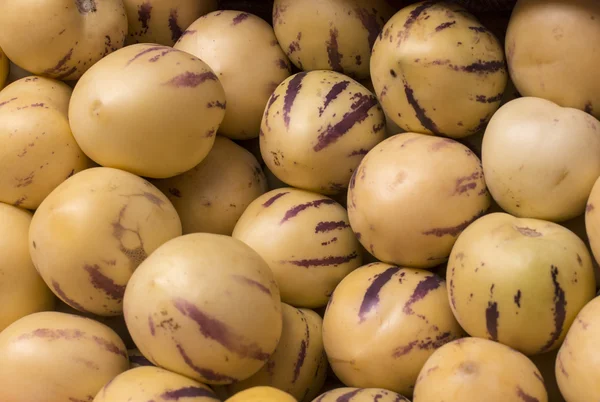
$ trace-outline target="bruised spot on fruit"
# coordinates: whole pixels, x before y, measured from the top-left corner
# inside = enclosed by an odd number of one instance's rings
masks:
[[[201,398],[203,397],[216,399],[216,395],[209,389],[198,387],[193,386],[189,386],[178,389],[167,391],[159,396],[165,401],[178,401],[185,398]]]
[[[233,377],[218,373],[210,369],[205,368],[197,366],[187,353],[183,347],[178,343],[176,343],[176,347],[180,355],[188,367],[189,367],[195,372],[209,381],[214,381],[235,383],[240,380]]]
[[[240,275],[233,275],[233,278],[237,281],[245,284],[255,288],[268,295],[272,295],[271,291],[265,286],[259,282],[250,278]]]
[[[148,318],[148,324],[150,332],[152,336],[155,336],[156,332],[155,326],[151,315],[149,315]]]
[[[519,309],[521,306],[521,297],[522,295],[521,290],[518,290],[514,297],[514,302],[517,306]]]
[[[553,310],[554,322],[554,331],[551,333],[550,338],[546,344],[540,349],[540,353],[547,351],[557,342],[561,335],[566,318],[566,308],[567,302],[565,293],[558,281],[558,276],[559,272],[558,267],[551,265],[551,269],[550,271],[554,289],[554,306]]]
[[[171,32],[171,38],[173,42],[177,42],[177,41],[181,36],[183,32],[182,28],[178,25],[178,10],[176,9],[171,9],[169,14],[168,23],[169,28]]]
[[[486,320],[486,328],[488,333],[493,341],[498,341],[498,324],[499,314],[497,302],[489,301],[485,312]]]
[[[527,237],[539,237],[543,236],[543,234],[534,229],[533,229],[526,227],[520,227],[516,226],[515,229],[521,234]]]
[[[114,282],[113,279],[105,275],[100,271],[100,267],[97,265],[89,265],[85,264],[83,268],[88,274],[90,278],[90,281],[94,288],[102,291],[113,300],[122,301],[125,291],[125,285],[119,285]]]
[[[82,14],[86,14],[92,12],[92,13],[97,11],[96,5],[96,1],[94,0],[75,0],[75,3],[79,13]]]
[[[250,14],[246,13],[247,12],[243,12],[234,17],[231,24],[234,25],[234,26],[239,24],[248,18],[249,18]]]
[[[399,267],[390,267],[383,272],[376,275],[364,294],[363,300],[360,306],[358,314],[359,320],[362,324],[366,318],[366,315],[373,309],[377,307],[380,301],[379,294],[384,285],[388,283],[392,278],[400,269]]]
[[[432,119],[428,117],[425,110],[421,107],[419,103],[415,97],[413,89],[410,87],[405,79],[403,79],[404,88],[406,97],[408,102],[411,106],[415,112],[416,117],[424,128],[430,131],[435,134],[440,134],[436,124],[434,123]]]
[[[343,56],[339,51],[339,46],[337,40],[339,33],[337,28],[330,29],[330,34],[329,39],[326,43],[329,64],[334,71],[343,72],[343,68],[341,64],[341,60]]]
[[[301,212],[309,208],[318,208],[322,205],[331,205],[336,203],[334,200],[326,198],[327,199],[321,199],[297,205],[288,210],[280,221],[280,225],[297,216]]]
[[[438,237],[442,237],[448,235],[455,237],[457,236],[472,223],[480,217],[486,212],[481,210],[478,214],[456,226],[453,227],[435,228],[421,233],[427,235],[432,235]]]
[[[293,260],[281,261],[284,263],[288,263],[297,266],[307,268],[313,267],[328,266],[337,266],[348,263],[357,258],[358,258],[358,254],[355,251],[350,254],[345,256],[332,256],[321,258],[308,259],[298,260]]]
[[[539,399],[532,396],[528,394],[519,386],[517,386],[517,391],[516,389],[517,395],[522,401],[527,402],[539,402]]]
[[[328,125],[327,129],[320,134],[317,139],[317,143],[313,148],[314,152],[318,152],[335,142],[349,131],[355,124],[360,123],[369,117],[369,112],[373,107],[379,105],[375,96],[356,93],[353,98],[357,100],[350,106],[352,110],[344,114],[341,120],[332,126],[333,125]]]
[[[378,22],[375,14],[371,13],[365,8],[356,8],[355,11],[357,16],[361,23],[368,33],[368,38],[369,48],[371,49],[375,42],[380,31],[380,26]]]
[[[592,102],[587,102],[585,105],[584,111],[590,114],[593,112],[593,107],[591,103]]]
[[[219,108],[225,110],[226,108],[226,102],[223,102],[223,103],[217,100],[218,101],[213,101],[208,103],[207,106],[207,108]]]
[[[290,120],[290,114],[295,100],[298,94],[302,87],[302,81],[307,74],[306,72],[302,72],[297,74],[289,81],[284,98],[283,113],[283,117],[286,128],[289,128]]]
[[[269,359],[270,354],[263,351],[258,344],[254,343],[246,344],[244,337],[236,334],[223,322],[206,314],[193,304],[182,298],[177,298],[173,300],[174,306],[180,313],[194,321],[198,326],[199,331],[205,338],[214,340],[229,351],[236,354],[242,358],[248,358],[265,362]]]
[[[335,230],[349,228],[350,226],[344,221],[329,221],[325,222],[319,222],[315,228],[315,233],[322,233],[329,232]]]
[[[478,371],[478,367],[476,362],[470,361],[464,361],[459,365],[458,369],[462,372],[468,374],[473,374],[477,372]]]
[[[503,93],[500,93],[496,95],[491,97],[488,97],[484,95],[476,95],[475,100],[480,103],[493,103],[500,102],[503,96]]]
[[[323,113],[332,101],[336,99],[343,91],[345,91],[350,83],[350,81],[345,80],[335,83],[328,92],[325,97],[324,103],[322,107],[319,107],[319,117],[321,117]]]
[[[434,31],[439,32],[443,30],[451,27],[456,24],[456,21],[451,21],[440,24],[436,27]]]

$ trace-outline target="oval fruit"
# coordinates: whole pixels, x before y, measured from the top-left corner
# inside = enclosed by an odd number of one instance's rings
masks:
[[[370,388],[359,388],[343,387],[341,388],[337,388],[324,393],[312,401],[315,402],[336,402],[340,401],[365,402],[370,402],[374,401],[381,402],[410,402],[408,399],[401,395],[384,389]]]
[[[282,317],[279,291],[269,267],[259,255],[242,242],[227,236],[211,234],[189,234],[169,241],[152,253],[134,273],[125,291],[124,306],[125,320],[133,339],[141,352],[154,364],[168,370],[208,384],[227,384],[243,380],[258,372],[274,352],[282,333]]]
[[[580,110],[561,107],[547,100],[529,97],[512,100],[500,108],[491,119],[485,131],[482,146],[482,157],[484,173],[489,190],[495,201],[507,212],[515,216],[565,222],[584,213],[586,202],[594,184],[600,175],[600,121]]]
[[[122,0],[43,0],[39,1],[23,0],[5,0],[0,3],[0,24],[3,28],[0,33],[0,46],[11,60],[20,67],[35,74],[62,80],[75,80],[81,77],[84,72],[105,56],[123,46],[127,32],[127,18]],[[24,14],[30,17],[23,18]]]
[[[278,283],[282,301],[297,307],[311,308],[324,306],[338,283],[349,273],[362,264],[362,254],[357,239],[350,227],[346,210],[334,200],[318,194],[292,188],[281,188],[267,193],[253,201],[245,211],[234,229],[233,237],[242,241],[254,249],[269,265]]]
[[[369,77],[369,63],[373,45],[383,26],[393,13],[393,8],[384,0],[332,0],[325,2],[318,0],[275,0],[273,10],[273,25],[277,39],[292,62],[303,71],[322,70],[334,70],[360,79]]]
[[[464,338],[447,344],[436,351],[429,359],[422,369],[414,393],[413,402],[440,402],[447,401],[449,397],[458,398],[462,401],[480,401],[483,394],[488,402],[548,402],[548,398],[540,372],[532,362],[524,355],[502,344],[479,338]]]
[[[501,342],[529,356],[558,349],[579,310],[595,295],[595,281],[591,258],[583,241],[569,230],[557,224],[541,220],[516,218],[505,213],[494,213],[478,219],[460,235],[452,251],[447,270],[447,278],[452,309],[461,326],[471,335]]]
[[[69,106],[69,121],[75,138],[82,149],[91,159],[103,166],[121,169],[146,177],[157,178],[171,177],[191,169],[204,159],[214,144],[214,136],[225,114],[225,94],[217,76],[203,61],[189,54],[169,47],[151,44],[138,44],[126,47],[109,55],[96,64],[77,82]]]
[[[186,402],[219,402],[213,391],[207,386],[190,379],[157,367],[137,367],[129,370],[117,376],[100,390],[92,402],[121,402],[125,401],[140,402],[150,401],[159,402],[168,402],[185,398]]]
[[[480,160],[468,148],[454,140],[413,133],[405,133],[390,137],[371,150],[362,161],[351,180],[348,195],[348,213],[352,228],[364,247],[380,261],[418,268],[429,268],[445,262],[458,235],[472,222],[484,213],[490,205],[490,197],[487,191]]]
[[[174,48],[193,54],[208,64],[218,77],[224,88],[227,101],[227,110],[219,130],[219,134],[235,139],[246,139],[258,137],[262,115],[269,97],[276,87],[290,75],[291,68],[288,60],[277,42],[272,28],[267,22],[252,14],[230,10],[210,13],[195,21],[176,44]]]
[[[262,386],[260,387],[256,387],[245,390],[226,400],[225,402],[296,402],[296,399],[290,395],[278,389],[272,387]]]
[[[496,37],[473,16],[460,6],[447,2],[423,1],[403,8],[388,21],[374,46],[371,61],[371,72],[374,88],[386,114],[404,130],[428,134],[442,134],[454,138],[460,138],[473,134],[482,129],[499,106],[507,83],[507,74],[502,46]]]
[[[120,170],[102,167],[89,169],[79,173],[62,183],[44,200],[34,215],[29,232],[29,248],[33,262],[46,283],[65,303],[82,312],[110,316],[122,314],[122,303],[126,285],[131,275],[140,263],[160,245],[168,240],[181,235],[181,224],[174,208],[161,192],[144,179]]]
[[[114,332],[104,325],[89,319],[57,312],[42,312],[29,315],[15,322],[0,333],[0,401],[24,401],[51,402],[58,401],[90,401],[106,383],[129,368],[125,346]]]
[[[268,168],[281,180],[291,186],[325,194],[336,194],[346,190],[352,174],[366,153],[385,138],[386,119],[376,97],[366,88],[349,77],[333,71],[314,71],[298,73],[280,84],[272,95],[265,109],[261,127],[260,146],[262,156]]]
[[[213,147],[205,159],[197,166],[183,174],[166,179],[152,181],[168,197],[175,207],[181,219],[184,234],[199,232],[231,235],[236,223],[251,202],[267,191],[267,181],[260,165],[253,155],[232,141],[224,137],[217,136]]]
[[[432,273],[422,270],[401,268],[382,263],[373,263],[356,270],[350,274],[337,286],[325,313],[323,325],[323,335],[325,350],[332,368],[339,379],[348,386],[366,388],[383,388],[405,395],[411,395],[420,370],[432,353],[444,344],[462,336],[463,332],[453,316],[449,305],[446,284],[443,279]]]

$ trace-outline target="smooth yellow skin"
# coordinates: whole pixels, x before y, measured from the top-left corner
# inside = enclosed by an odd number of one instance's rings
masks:
[[[402,9],[389,20],[383,29],[383,33],[375,43],[371,60],[371,74],[375,91],[386,113],[404,130],[430,134],[442,134],[454,138],[461,138],[475,133],[482,128],[499,106],[507,83],[508,74],[505,68],[503,50],[497,38],[474,17],[459,6],[445,2],[435,3],[421,2]]]
[[[550,352],[530,357],[531,361],[535,364],[542,376],[547,393],[549,402],[566,402],[560,392],[557,382],[555,372],[557,354],[558,350],[555,350]]]
[[[327,374],[327,361],[323,359],[324,353],[322,334],[322,318],[312,310],[295,308],[286,304],[282,304],[282,310],[283,324],[281,338],[275,351],[271,357],[258,373],[244,381],[215,389],[218,395],[227,397],[247,389],[258,386],[269,386],[285,391],[300,401],[310,401],[316,396],[323,385]]]
[[[0,24],[3,28],[0,34],[0,45],[8,57],[17,65],[35,74],[63,80],[75,80],[81,77],[85,71],[106,55],[122,47],[127,33],[127,18],[122,0],[5,0],[0,3]]]
[[[85,153],[96,162],[103,166],[118,168],[146,177],[161,178],[171,177],[191,169],[204,159],[214,144],[214,136],[225,114],[225,93],[221,84],[207,64],[192,55],[164,46],[149,44],[136,44],[124,48],[109,55],[93,66],[78,82],[74,89],[69,108],[69,117],[74,136]]]
[[[348,212],[351,225],[364,247],[380,261],[419,268],[428,268],[441,264],[446,260],[457,237],[464,228],[487,210],[490,205],[490,200],[479,159],[465,146],[453,140],[415,133],[404,133],[389,138],[379,144],[364,158],[351,181],[348,196]]]
[[[130,365],[130,369],[133,369],[139,367],[154,366],[150,361],[146,359],[140,351],[136,348],[132,349],[130,349],[127,351],[129,359]]]
[[[217,9],[217,0],[123,0],[127,14],[129,29],[126,44],[141,43],[155,43],[169,46],[173,46],[187,27],[200,17]]]
[[[386,22],[394,14],[394,9],[384,0],[335,0],[331,1],[315,0],[275,0],[273,11],[274,30],[280,44],[292,62],[303,71],[322,70],[334,70],[359,79],[368,78],[371,50],[377,36]]]
[[[400,268],[382,263],[372,263],[356,270],[347,276],[337,287],[326,310],[323,325],[324,346],[332,368],[339,379],[347,386],[365,388],[384,388],[407,396],[411,395],[420,370],[434,350],[449,342],[462,336],[463,332],[452,314],[448,300],[446,285],[442,278],[423,270]]]
[[[564,108],[544,99],[529,97],[512,100],[497,111],[486,128],[482,146],[482,160],[487,185],[492,196],[505,211],[516,216],[561,222],[582,214],[593,186],[600,175],[600,121],[585,112],[571,108]]]
[[[267,22],[252,14],[229,10],[210,13],[200,18],[190,25],[187,30],[174,47],[194,55],[201,59],[215,71],[225,90],[227,102],[227,110],[218,134],[234,139],[246,139],[258,137],[262,115],[268,100],[275,88],[290,75],[291,68],[289,61],[278,44],[272,28]]]
[[[10,64],[8,59],[4,53],[3,52],[1,48],[0,49],[0,88],[1,90],[4,86],[8,78],[10,70]]]
[[[481,218],[468,227],[459,237],[452,251],[447,270],[447,281],[450,285],[449,295],[453,311],[460,324],[470,335],[499,341],[527,355],[534,355],[557,349],[560,345],[579,310],[595,296],[595,280],[591,257],[583,241],[571,231],[555,223],[540,220],[516,218],[505,213],[493,213]]]
[[[189,171],[174,177],[153,182],[172,202],[181,218],[184,234],[199,232],[231,235],[236,223],[248,205],[254,200],[267,191],[267,181],[261,167],[255,157],[245,149],[225,137],[217,136],[213,147],[205,159],[198,165]]]
[[[264,386],[260,386],[245,390],[226,400],[225,402],[297,402],[297,400],[292,396],[276,388]]]
[[[127,326],[138,348],[151,362],[168,370],[208,384],[226,384],[246,379],[260,370],[274,352],[282,333],[282,318],[280,296],[274,277],[265,261],[247,245],[228,236],[200,233],[186,235],[170,241],[161,246],[144,261],[132,276],[125,293],[124,310]]]
[[[386,121],[385,116],[375,96],[366,88],[349,77],[337,72],[322,70],[296,74],[279,85],[269,100],[261,123],[260,149],[264,160],[269,169],[281,180],[291,186],[325,194],[335,194],[345,191],[353,173],[366,153],[386,137]]]
[[[585,306],[579,313],[557,355],[555,370],[556,377],[560,391],[568,402],[585,402],[600,399],[600,383],[598,382],[600,370],[600,361],[597,349],[597,341],[600,334],[600,322],[598,318],[600,310],[600,297],[596,297]]]
[[[436,351],[423,367],[416,385],[413,402],[470,402],[481,401],[483,396],[488,402],[521,402],[528,401],[549,402],[540,372],[526,356],[502,344],[479,338],[464,338],[447,344]]]
[[[53,310],[55,303],[55,298],[35,269],[29,253],[28,240],[28,234],[32,216],[29,212],[0,202],[0,262],[0,305],[3,306],[0,315],[0,332],[9,325],[19,319],[32,313]]]
[[[0,401],[9,402],[34,401],[39,402],[76,401],[91,401],[104,385],[129,367],[125,346],[116,334],[109,328],[93,320],[63,313],[51,312],[41,312],[29,315],[15,322],[0,333]]]
[[[543,0],[519,0],[513,10],[507,31],[505,44],[507,60],[511,76],[517,88],[523,95],[543,98],[565,107],[571,107],[587,111],[600,119],[600,80],[597,74],[597,66],[600,61],[600,50],[596,45],[596,38],[600,37],[600,3],[595,0],[559,0],[550,2]]]
[[[279,285],[282,301],[296,307],[315,308],[326,305],[332,292],[340,281],[349,273],[360,266],[362,262],[362,254],[356,237],[350,228],[346,210],[330,198],[314,193],[288,187],[271,191],[253,201],[244,212],[233,232],[233,237],[242,241],[259,253],[269,265]]]
[[[175,400],[183,399],[187,402],[220,402],[209,387],[193,380],[157,367],[138,367],[127,371],[119,375],[103,387],[94,398],[92,402],[145,402],[149,401],[160,402],[169,402]]]
[[[102,167],[89,169],[79,173],[64,182],[45,199],[35,213],[29,230],[29,248],[33,262],[46,283],[65,303],[78,310],[99,315],[110,316],[122,314],[122,301],[125,285],[138,265],[159,246],[168,240],[181,235],[181,223],[173,206],[161,192],[144,179],[120,170]]]
[[[27,77],[10,84],[0,92],[0,201],[27,209],[36,209],[45,197],[61,183],[70,176],[89,167],[91,162],[79,147],[72,134],[69,125],[67,112],[71,89],[64,83],[51,79],[39,77]]]
[[[407,398],[397,393],[383,389],[373,388],[360,388],[345,387],[339,388],[327,392],[312,401],[315,402],[338,402],[342,397],[350,398],[347,400],[354,402],[410,402]]]

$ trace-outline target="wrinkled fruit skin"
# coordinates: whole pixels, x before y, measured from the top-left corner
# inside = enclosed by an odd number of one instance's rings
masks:
[[[475,133],[482,129],[499,106],[507,83],[507,74],[502,46],[495,36],[471,15],[459,6],[446,2],[424,1],[404,8],[394,15],[385,26],[374,46],[371,61],[371,73],[375,91],[387,115],[404,130],[428,134],[442,134],[454,138],[461,138]]]

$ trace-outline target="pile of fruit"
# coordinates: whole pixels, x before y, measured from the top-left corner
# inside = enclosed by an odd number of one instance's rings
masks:
[[[180,0],[1,0],[0,13],[0,402],[482,402],[590,402],[600,400],[600,297],[596,297],[600,274],[600,87],[600,0],[489,0],[473,1],[299,0],[252,1]]]

